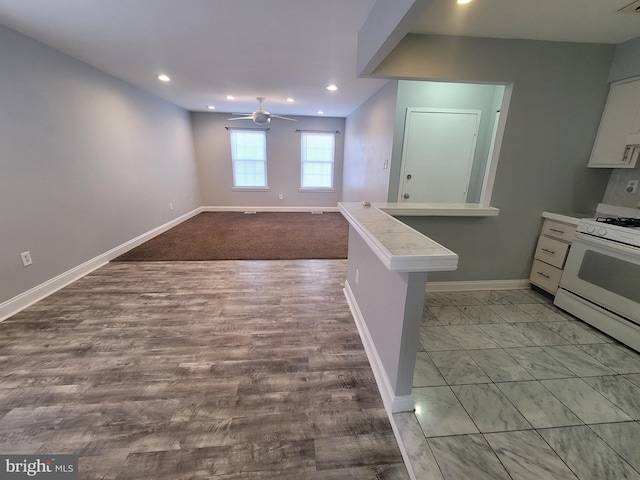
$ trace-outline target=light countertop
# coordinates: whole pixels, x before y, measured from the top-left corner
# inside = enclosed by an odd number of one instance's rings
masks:
[[[411,272],[449,271],[457,269],[458,255],[441,245],[394,218],[389,213],[378,206],[365,206],[359,202],[340,202],[339,210],[377,256],[390,271]]]
[[[573,226],[577,226],[582,218],[588,218],[593,217],[593,214],[581,213],[572,213],[574,212],[561,213],[549,212],[545,211],[542,213],[542,217],[552,220],[568,224]]]
[[[387,213],[394,216],[496,216],[500,213],[498,208],[472,203],[373,203],[374,206]]]

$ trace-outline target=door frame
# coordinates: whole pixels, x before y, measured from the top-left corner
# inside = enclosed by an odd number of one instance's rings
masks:
[[[401,158],[401,168],[400,183],[398,193],[398,202],[403,203],[403,198],[405,185],[406,169],[406,155],[409,138],[408,134],[411,117],[411,113],[415,112],[424,113],[445,113],[468,114],[473,114],[477,115],[476,128],[472,145],[473,157],[468,169],[466,176],[466,193],[468,194],[469,183],[474,163],[479,130],[482,116],[482,110],[472,109],[426,108],[428,107],[407,107],[405,115],[405,120],[403,136],[403,144]]]

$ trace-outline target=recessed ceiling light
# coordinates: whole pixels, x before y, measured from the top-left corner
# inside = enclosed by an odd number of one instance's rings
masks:
[[[157,75],[158,80],[165,82],[169,82],[171,80],[169,76],[165,74],[159,74],[161,75]]]
[[[212,105],[208,105],[207,108],[207,109],[211,110],[215,110],[216,107]]]
[[[294,103],[294,99],[290,97],[288,97],[287,99],[286,97],[286,102],[292,103],[293,101]]]
[[[327,86],[326,89],[330,91],[335,91],[339,88],[334,84],[331,84]]]
[[[472,0],[457,0],[457,3],[460,4],[466,4],[471,3]]]
[[[227,95],[226,98],[228,100],[233,100],[236,98],[232,95]]]
[[[324,113],[324,111],[320,110],[318,110],[317,113],[319,115],[323,115]]]

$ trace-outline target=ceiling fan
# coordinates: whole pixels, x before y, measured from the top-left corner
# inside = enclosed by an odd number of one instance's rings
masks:
[[[263,105],[264,97],[256,97],[259,103],[259,109],[255,111],[251,114],[233,113],[231,115],[241,115],[237,117],[230,118],[227,120],[238,120],[251,119],[255,124],[260,125],[264,125],[269,124],[272,118],[277,118],[292,121],[296,121],[295,119],[273,114],[271,114],[263,109]]]

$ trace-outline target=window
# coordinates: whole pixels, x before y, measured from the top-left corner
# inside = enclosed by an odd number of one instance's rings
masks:
[[[301,132],[301,188],[320,189],[333,189],[333,184],[335,137],[335,133]]]
[[[267,188],[266,141],[266,132],[262,130],[231,130],[230,132],[233,169],[233,186],[243,188],[251,187],[256,188]]]

